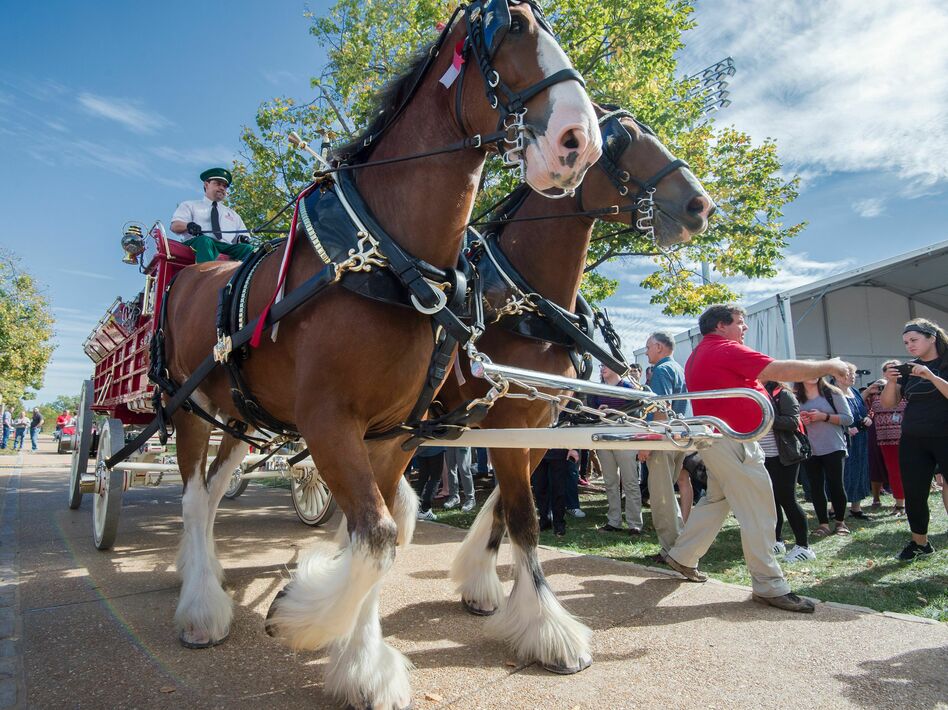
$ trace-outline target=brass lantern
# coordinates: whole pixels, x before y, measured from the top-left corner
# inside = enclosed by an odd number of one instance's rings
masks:
[[[143,235],[143,229],[141,225],[133,223],[127,223],[124,228],[124,233],[121,241],[121,245],[124,252],[123,263],[134,265],[137,264],[140,256],[145,250],[145,243]]]

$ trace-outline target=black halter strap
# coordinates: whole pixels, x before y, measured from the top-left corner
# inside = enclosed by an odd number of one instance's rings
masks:
[[[526,102],[551,86],[561,82],[575,80],[585,87],[585,82],[580,73],[573,68],[564,68],[518,92],[511,89],[503,80],[492,64],[497,44],[502,41],[506,28],[502,32],[493,26],[485,27],[485,18],[494,15],[498,3],[507,3],[507,25],[509,25],[509,4],[528,4],[543,31],[553,36],[552,30],[539,7],[533,0],[487,0],[483,3],[473,2],[464,9],[467,33],[462,52],[465,59],[458,77],[455,98],[455,112],[458,125],[464,129],[462,98],[464,79],[469,58],[476,63],[485,84],[487,98],[492,108],[499,112],[498,128],[505,127],[508,117],[519,115],[524,109]]]
[[[628,196],[629,192],[628,183],[632,183],[638,187],[638,191],[631,199],[633,204],[649,192],[657,187],[661,180],[681,168],[691,169],[684,160],[674,159],[646,180],[640,181],[619,166],[622,155],[635,139],[622,125],[619,119],[625,117],[631,119],[644,134],[655,136],[654,130],[637,119],[628,111],[617,109],[611,111],[600,118],[599,123],[604,145],[604,149],[597,165],[603,171],[622,197]],[[584,210],[582,199],[582,183],[576,192],[580,210]]]

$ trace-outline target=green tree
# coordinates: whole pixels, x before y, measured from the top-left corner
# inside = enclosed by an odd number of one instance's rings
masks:
[[[784,247],[805,225],[783,225],[782,207],[797,196],[798,179],[782,180],[775,144],[770,140],[756,146],[747,135],[732,127],[716,129],[712,121],[702,119],[701,99],[688,94],[694,83],[677,76],[676,54],[682,46],[682,32],[692,27],[692,0],[558,0],[549,17],[566,52],[584,76],[592,99],[625,107],[650,126],[673,151],[690,164],[720,208],[708,231],[689,244],[661,251],[643,237],[599,224],[591,249],[584,293],[595,302],[613,293],[618,283],[594,271],[599,265],[615,259],[649,259],[655,270],[640,284],[654,293],[650,300],[670,314],[694,313],[710,302],[738,297],[722,283],[703,284],[696,266],[706,260],[723,276],[767,277],[774,275]],[[371,117],[374,96],[385,83],[398,76],[415,53],[437,37],[436,23],[446,21],[456,5],[446,0],[339,0],[321,17],[308,12],[310,32],[329,57],[320,75],[312,79],[315,100],[299,106],[290,98],[278,98],[260,105],[255,128],[244,128],[242,160],[235,165],[234,198],[240,213],[263,222],[305,185],[312,169],[309,160],[289,150],[285,137],[289,129],[311,138],[319,130],[328,130],[330,139],[350,136],[354,126],[364,126]],[[491,165],[477,207],[484,208],[512,186],[511,175]]]
[[[39,409],[45,421],[44,430],[51,432],[55,427],[56,418],[65,410],[70,411],[73,415],[77,414],[80,402],[80,395],[60,395],[52,401],[39,405]]]
[[[52,343],[53,331],[53,321],[48,300],[40,290],[33,277],[20,267],[18,258],[8,250],[0,249],[0,394],[4,403],[10,406],[25,395],[28,388],[39,388],[54,347]]]

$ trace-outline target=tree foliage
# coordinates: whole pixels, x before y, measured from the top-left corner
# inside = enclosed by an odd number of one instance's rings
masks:
[[[11,406],[17,400],[23,397],[28,388],[39,388],[54,347],[52,343],[53,331],[53,321],[48,300],[40,290],[33,277],[20,267],[18,258],[11,252],[0,248],[0,395],[5,403]]]
[[[600,224],[591,247],[584,293],[596,302],[613,293],[618,283],[594,271],[599,265],[615,259],[648,259],[655,269],[640,285],[653,292],[651,300],[670,314],[695,313],[708,303],[737,297],[722,283],[703,284],[696,266],[705,260],[722,276],[768,277],[774,275],[784,247],[804,226],[782,224],[782,207],[797,196],[798,180],[781,178],[776,146],[771,140],[755,146],[748,135],[732,127],[718,129],[702,115],[702,99],[688,92],[697,82],[680,77],[675,55],[682,46],[682,32],[692,27],[692,0],[559,0],[548,12],[560,42],[586,80],[590,96],[598,102],[620,105],[650,125],[671,150],[690,164],[720,208],[708,231],[689,244],[662,251],[636,233],[613,236],[615,229]],[[234,202],[248,223],[262,223],[307,183],[312,168],[308,158],[290,151],[285,136],[292,129],[309,139],[326,130],[330,140],[348,136],[372,118],[373,98],[385,83],[397,77],[417,51],[437,38],[437,23],[447,21],[456,6],[447,0],[338,0],[324,15],[307,14],[313,38],[327,51],[328,62],[311,82],[316,98],[303,106],[288,98],[276,98],[261,105],[254,128],[244,128],[242,160],[235,165]],[[495,166],[489,168],[478,206],[488,205],[512,186],[512,177]],[[288,215],[279,224],[288,227]]]
[[[59,395],[53,401],[38,405],[45,422],[43,427],[45,431],[52,432],[55,427],[56,418],[65,410],[70,411],[73,415],[77,414],[80,403],[80,395]]]

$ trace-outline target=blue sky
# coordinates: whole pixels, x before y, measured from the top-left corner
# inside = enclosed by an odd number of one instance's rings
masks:
[[[6,3],[0,38],[0,245],[13,250],[46,287],[57,317],[57,349],[38,400],[76,392],[92,367],[81,351],[81,342],[116,296],[132,297],[141,286],[141,275],[120,261],[119,237],[125,221],[168,221],[178,201],[200,196],[199,172],[212,164],[228,164],[237,154],[241,126],[252,124],[259,102],[280,94],[311,100],[308,78],[319,73],[324,59],[309,32],[304,10],[322,11],[328,2],[122,3],[107,0],[81,3],[52,0],[29,4]],[[948,12],[935,2],[768,2],[753,0],[699,1],[696,29],[687,34],[680,68],[685,75],[730,55],[739,69],[729,85],[733,105],[715,115],[720,124],[734,124],[758,140],[775,137],[788,175],[799,174],[805,179],[800,198],[786,210],[787,222],[807,220],[811,225],[793,243],[776,280],[734,283],[750,301],[857,266],[947,239],[948,125]],[[685,328],[693,320],[664,318],[637,285],[649,265],[633,261],[607,266],[607,274],[621,278],[620,292],[607,303],[631,349],[654,327]]]

